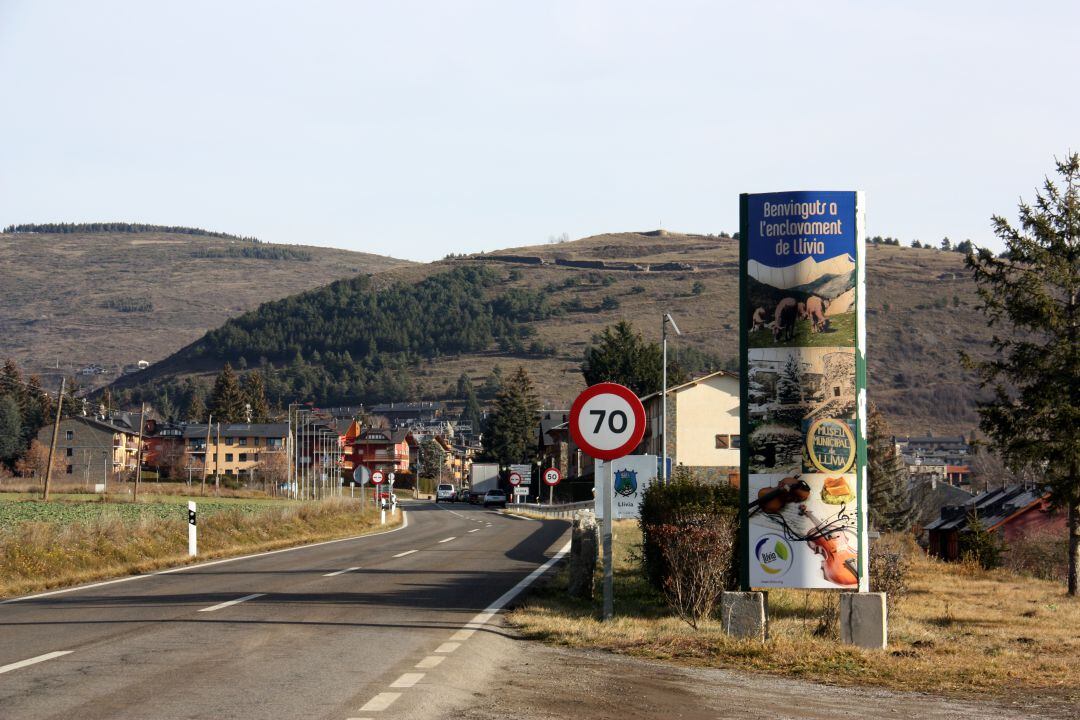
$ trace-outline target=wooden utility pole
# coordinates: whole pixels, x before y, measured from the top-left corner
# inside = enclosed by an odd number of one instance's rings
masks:
[[[204,451],[204,465],[202,477],[202,494],[205,494],[206,478],[210,468],[210,438],[212,423],[212,414],[209,414],[208,417],[206,439]]]
[[[219,462],[221,439],[221,433],[220,420],[217,425],[217,428],[215,444],[215,490],[218,491],[220,487],[220,473]]]
[[[65,391],[66,379],[62,377],[61,387],[57,400],[57,406],[51,443],[48,457],[43,494],[43,500],[48,501],[53,464],[58,437],[59,427],[61,416],[64,391]]]
[[[141,402],[140,407],[140,422],[138,438],[137,458],[136,477],[133,496],[133,501],[137,501],[141,479],[142,469],[143,450],[146,404]]]

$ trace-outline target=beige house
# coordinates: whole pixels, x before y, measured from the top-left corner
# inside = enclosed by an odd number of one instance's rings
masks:
[[[212,424],[209,429],[209,461],[207,461],[207,448],[208,429],[206,424],[191,424],[184,427],[183,439],[189,459],[188,465],[208,476],[217,474],[227,476],[241,476],[255,471],[267,454],[284,453],[289,427],[287,423],[261,423],[257,424]]]
[[[665,437],[672,471],[679,466],[685,466],[700,480],[738,484],[740,463],[740,388],[738,374],[718,371],[668,389],[667,418],[667,432],[657,432],[662,423],[662,393],[658,392],[641,398],[646,412],[648,430],[638,452],[661,456]]]

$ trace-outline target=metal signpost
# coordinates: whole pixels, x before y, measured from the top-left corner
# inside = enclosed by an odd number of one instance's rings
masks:
[[[381,524],[385,524],[386,518],[386,514],[385,507],[380,496],[381,492],[381,484],[384,478],[382,471],[377,470],[371,473],[371,478],[372,482],[375,486],[375,497],[376,503],[380,510],[380,514]]]
[[[778,587],[868,590],[868,547],[867,538],[864,198],[859,192],[809,191],[741,195],[740,204],[741,477],[742,551],[740,572],[743,589]]]
[[[570,411],[569,426],[571,434],[578,447],[589,456],[603,461],[604,478],[601,495],[604,566],[603,587],[603,616],[605,620],[613,618],[612,499],[614,488],[610,461],[626,456],[636,448],[644,436],[646,420],[644,407],[633,391],[622,385],[604,382],[589,387],[576,398]]]
[[[516,471],[511,471],[508,477],[508,481],[513,488],[513,493],[514,503],[517,504],[519,495],[518,491],[523,479],[521,474]],[[527,495],[527,488],[522,488],[525,492]]]
[[[560,483],[561,479],[561,474],[557,468],[552,467],[546,470],[543,475],[543,481],[549,488],[549,505],[553,505],[553,495],[554,487]]]
[[[353,479],[360,486],[361,512],[364,511],[365,504],[366,484],[370,478],[370,472],[364,465],[358,465],[353,472]]]

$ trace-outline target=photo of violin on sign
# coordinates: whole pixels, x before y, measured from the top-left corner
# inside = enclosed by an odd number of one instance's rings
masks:
[[[858,586],[857,519],[854,509],[854,475],[800,474],[753,475],[750,480],[749,533],[751,557],[750,572],[751,584],[756,587],[781,586],[834,589],[850,589]]]

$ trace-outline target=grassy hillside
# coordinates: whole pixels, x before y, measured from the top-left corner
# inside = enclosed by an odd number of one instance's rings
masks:
[[[329,372],[330,394],[307,398],[321,403],[371,400],[363,395],[387,365],[397,367],[406,380],[390,389],[403,399],[453,397],[452,384],[463,371],[479,385],[496,365],[506,373],[523,364],[532,374],[547,407],[564,407],[583,386],[579,363],[590,336],[622,318],[630,321],[650,339],[658,339],[661,313],[670,310],[685,334],[672,342],[672,352],[692,366],[702,366],[702,352],[721,364],[734,362],[738,352],[738,242],[724,237],[662,233],[617,233],[560,243],[443,260],[432,264],[401,267],[376,275],[364,289],[337,290],[301,301],[324,305],[323,315],[349,315],[349,307],[367,307],[367,294],[396,297],[424,279],[458,268],[486,267],[491,280],[475,291],[489,310],[495,330],[481,345],[431,352],[425,332],[408,331],[389,346],[368,342],[378,330],[369,325],[356,326],[347,333],[323,333],[330,343],[322,348],[336,354],[346,350],[362,376],[359,380],[337,364]],[[989,330],[974,309],[974,289],[959,254],[891,246],[871,246],[868,250],[868,330],[870,393],[900,432],[929,429],[940,432],[974,428],[974,389],[956,359],[961,346],[977,354],[989,352]],[[261,355],[279,368],[289,359],[275,360],[265,347],[243,352],[244,334],[256,339],[273,332],[284,338],[278,308],[239,319],[214,333],[214,342],[201,341],[140,378],[158,383],[194,372],[210,373],[224,361],[244,355],[248,364]],[[460,308],[435,304],[426,311],[434,325],[461,323]],[[506,298],[523,298],[524,307],[508,307]],[[427,289],[409,301],[431,296]],[[305,374],[323,372],[308,365]]]
[[[102,366],[108,373],[79,380],[89,386],[116,378],[120,366],[140,360],[154,361],[164,358],[234,316],[265,302],[326,284],[335,279],[380,271],[406,263],[392,258],[329,248],[258,243],[239,239],[172,232],[140,232],[3,233],[0,242],[0,358],[12,357],[30,372],[51,373],[50,386],[58,382],[58,371],[70,374],[92,363]]]

